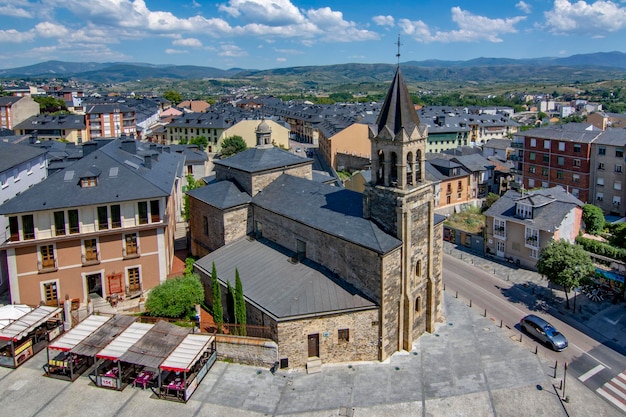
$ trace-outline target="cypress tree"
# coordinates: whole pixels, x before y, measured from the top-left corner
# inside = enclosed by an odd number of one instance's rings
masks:
[[[212,268],[212,290],[213,304],[212,308],[213,318],[219,333],[222,329],[223,319],[223,312],[221,298],[221,290],[219,282],[218,283],[216,268],[213,261]]]
[[[246,318],[246,308],[242,285],[239,274],[238,270],[236,268],[235,273],[235,315],[237,322],[238,326],[240,330],[239,334],[243,336],[247,335],[246,326],[247,321]]]

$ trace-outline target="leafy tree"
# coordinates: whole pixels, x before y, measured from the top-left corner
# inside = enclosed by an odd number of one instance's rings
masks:
[[[183,101],[182,96],[179,92],[172,90],[167,90],[163,95],[163,97],[169,101],[175,106],[181,102]]]
[[[611,243],[619,248],[626,249],[626,223],[620,223],[614,227],[613,232],[611,239]]]
[[[537,117],[539,120],[543,120],[548,118],[548,115],[545,113],[540,111],[539,113],[538,111]]]
[[[570,243],[562,239],[563,240],[553,241],[541,250],[537,264],[538,272],[543,275],[552,283],[563,287],[566,299],[566,308],[570,309],[568,293],[571,289],[580,286],[581,282],[595,273],[595,267],[588,253],[579,245]]]
[[[187,257],[185,260],[184,276],[192,275],[193,273],[193,266],[195,262],[195,259],[192,257]]]
[[[486,210],[490,208],[499,198],[499,197],[497,194],[493,193],[490,192],[485,199],[484,204],[484,209]]]
[[[64,111],[67,111],[67,107],[64,100],[55,98],[50,96],[34,96],[33,100],[39,104],[41,113],[52,113]]]
[[[194,274],[181,277],[174,277],[155,287],[149,293],[145,306],[151,315],[158,317],[181,318],[186,318],[195,316],[195,305],[201,303],[204,298],[204,290],[201,282],[198,276]]]
[[[201,151],[204,151],[208,145],[208,139],[204,136],[199,136],[191,139],[189,142],[190,145],[197,145]]]
[[[594,205],[590,204],[585,204],[583,207],[582,219],[585,224],[586,230],[589,233],[595,235],[599,234],[603,230],[605,223],[604,216],[602,210],[598,207]]]
[[[235,315],[236,323],[239,324],[239,334],[243,336],[247,335],[246,326],[247,321],[246,316],[246,306],[244,297],[243,292],[242,284],[240,278],[238,270],[236,268],[235,273]]]
[[[223,322],[223,310],[221,298],[221,286],[217,278],[217,274],[215,264],[213,261],[212,268],[212,274],[211,278],[212,288],[212,298],[213,300],[212,313],[214,321],[219,331],[221,331],[222,326]]]
[[[223,140],[221,146],[221,153],[223,157],[228,157],[234,155],[247,149],[247,145],[241,136],[235,135],[234,136],[228,137]]]
[[[190,174],[186,176],[187,181],[187,185],[184,191],[189,191],[194,189],[199,188],[204,185],[204,181],[200,179],[196,181],[193,176]],[[190,215],[189,202],[189,198],[186,193],[183,197],[183,217],[185,221],[189,221]]]

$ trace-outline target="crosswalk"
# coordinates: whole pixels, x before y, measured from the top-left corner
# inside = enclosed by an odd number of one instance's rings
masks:
[[[625,371],[605,383],[600,387],[595,390],[601,396],[624,412],[626,413],[626,375]],[[578,377],[579,380],[584,383],[599,373],[606,368],[602,365],[598,365]]]
[[[623,372],[618,375],[606,383],[601,387],[596,390],[597,393],[613,404],[624,412],[626,412],[626,373]]]

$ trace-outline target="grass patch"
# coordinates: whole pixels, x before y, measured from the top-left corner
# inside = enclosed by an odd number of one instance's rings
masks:
[[[484,228],[486,224],[486,217],[480,213],[480,208],[476,207],[471,207],[460,213],[453,213],[444,223],[452,228],[465,231],[472,234],[480,233]]]

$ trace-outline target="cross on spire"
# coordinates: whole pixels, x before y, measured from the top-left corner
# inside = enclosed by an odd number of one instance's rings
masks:
[[[400,50],[400,46],[402,45],[400,41],[400,36],[398,33],[398,39],[396,44],[397,46],[397,51],[396,58],[397,56],[398,65],[399,67],[400,61],[400,55],[401,57]]]

